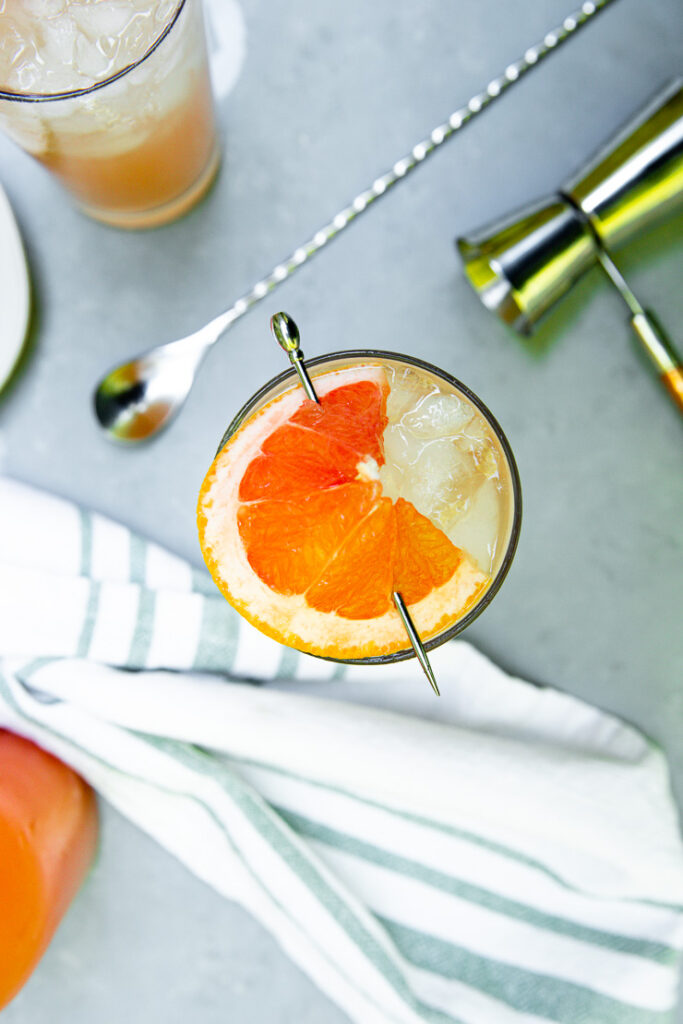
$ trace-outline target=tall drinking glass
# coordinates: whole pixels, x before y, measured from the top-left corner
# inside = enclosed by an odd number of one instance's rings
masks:
[[[201,0],[101,0],[77,3],[72,0],[5,0],[4,9],[0,3],[0,128],[59,179],[89,216],[121,228],[145,228],[167,223],[189,210],[206,193],[217,171],[219,159]]]

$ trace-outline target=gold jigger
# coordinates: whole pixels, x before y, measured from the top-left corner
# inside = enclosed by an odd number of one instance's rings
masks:
[[[456,244],[464,263],[466,276],[486,307],[521,334],[530,335],[536,323],[572,286],[576,280],[597,263],[602,266],[628,306],[631,327],[679,409],[683,414],[683,371],[680,358],[653,316],[639,304],[608,253],[629,241],[651,225],[677,208],[683,201],[683,79],[671,81],[580,170],[552,195],[470,236],[458,238]]]

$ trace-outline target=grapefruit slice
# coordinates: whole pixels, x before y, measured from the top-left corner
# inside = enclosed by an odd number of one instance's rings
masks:
[[[395,502],[383,494],[378,469],[384,462],[383,434],[388,423],[386,411],[389,386],[382,366],[363,365],[320,374],[314,379],[320,405],[310,401],[294,386],[260,409],[235,432],[217,455],[201,487],[198,506],[199,539],[206,564],[223,595],[253,625],[279,642],[309,653],[343,660],[378,656],[408,649],[409,644],[391,594],[399,590],[424,641],[456,622],[475,602],[490,579],[465,552],[453,545],[446,535],[402,497]]]

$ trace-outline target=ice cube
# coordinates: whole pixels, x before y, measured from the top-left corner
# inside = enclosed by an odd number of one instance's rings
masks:
[[[75,61],[78,71],[95,79],[105,76],[110,66],[110,61],[87,37],[79,32],[75,42]]]
[[[65,0],[22,0],[22,8],[34,18],[43,21],[57,16],[63,13],[65,6]]]
[[[449,525],[445,525],[445,531],[452,542],[470,555],[475,560],[482,571],[491,573],[495,560],[497,539],[500,520],[500,493],[495,480],[488,480],[481,485],[473,496],[465,513]]]
[[[419,511],[437,523],[456,506],[460,509],[466,503],[476,487],[474,468],[470,459],[460,451],[451,439],[441,438],[432,441],[424,446],[418,458],[405,473],[402,486],[402,496],[412,502]]]
[[[422,397],[431,390],[424,377],[420,377],[413,369],[406,367],[401,368],[391,368],[388,372],[390,387],[390,391],[387,402],[387,415],[390,423],[398,423],[407,411],[415,407]]]
[[[0,36],[0,74],[3,81],[8,82],[9,71],[20,66],[23,61],[35,61],[37,56],[35,46],[27,35],[9,15],[5,15]]]
[[[396,424],[385,429],[383,438],[385,458],[386,462],[403,470],[418,459],[423,446],[420,442],[406,432],[400,424]]]
[[[127,62],[138,60],[152,44],[158,33],[149,11],[145,12],[136,12],[130,20],[120,37],[120,52],[127,55]]]
[[[444,437],[460,433],[475,415],[471,406],[456,395],[438,393],[425,396],[413,410],[405,414],[402,421],[405,427],[418,437],[429,439]]]
[[[74,20],[67,15],[61,15],[43,22],[43,41],[42,54],[48,73],[50,69],[61,70],[63,65],[73,65],[75,45],[78,34],[78,29]]]
[[[379,470],[379,480],[381,484],[383,495],[389,498],[393,501],[397,500],[401,495],[401,491],[403,476],[396,468],[385,463]]]
[[[100,0],[96,3],[75,4],[70,8],[79,28],[91,41],[95,42],[101,38],[106,37],[116,38],[120,37],[135,14],[135,9],[132,3],[122,0]]]
[[[475,467],[482,473],[485,478],[500,478],[500,472],[497,451],[493,440],[486,426],[482,420],[474,419],[455,440],[460,450],[472,457]]]
[[[7,84],[9,89],[20,92],[40,91],[42,83],[42,68],[41,64],[37,59],[33,60],[29,58],[27,59],[22,59],[20,63],[16,63],[9,71],[7,77]]]
[[[170,20],[178,5],[177,0],[159,0],[154,11],[154,17],[157,24],[159,26],[165,25]]]

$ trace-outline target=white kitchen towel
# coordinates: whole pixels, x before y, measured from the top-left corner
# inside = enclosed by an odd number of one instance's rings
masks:
[[[272,932],[286,951],[357,1024],[541,1024],[660,1024],[673,1018],[683,939],[683,852],[665,763],[659,750],[631,727],[571,697],[509,677],[463,641],[447,644],[431,655],[444,697],[437,702],[413,663],[379,667],[342,667],[283,649],[252,629],[227,606],[203,573],[110,520],[0,477],[0,724],[30,737],[74,766],[112,803],[220,893],[243,904]],[[431,719],[408,712],[424,699]],[[393,702],[399,713],[357,702]]]

